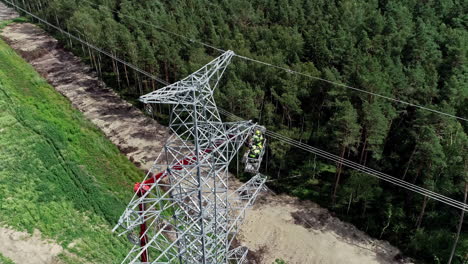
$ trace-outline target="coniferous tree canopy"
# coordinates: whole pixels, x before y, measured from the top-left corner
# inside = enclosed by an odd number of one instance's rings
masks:
[[[174,82],[202,66],[220,52],[165,32],[162,28],[223,49],[231,49],[239,54],[368,91],[459,116],[468,117],[468,0],[370,0],[366,1],[294,0],[164,0],[160,1],[110,0],[30,0],[25,6],[55,24],[169,82]],[[215,95],[220,106],[244,118],[258,121],[269,129],[458,200],[463,200],[465,183],[468,179],[468,123],[381,98],[240,59],[235,57]],[[388,240],[416,259],[429,263],[446,262],[449,258],[459,219],[460,211],[339,165],[333,164],[280,142],[270,141],[262,172],[277,180],[272,182],[274,189],[318,202],[336,212],[339,217],[354,224],[372,236]],[[140,95],[161,87],[157,82],[77,44],[67,46],[97,68],[102,78],[128,99],[133,101]],[[468,232],[465,225],[460,236],[453,263],[462,263],[468,259]],[[160,108],[156,116],[162,120],[167,116],[167,109]]]

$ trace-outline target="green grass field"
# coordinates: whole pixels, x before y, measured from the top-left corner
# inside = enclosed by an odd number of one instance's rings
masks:
[[[130,243],[110,232],[131,197],[133,182],[141,179],[143,175],[93,124],[86,120],[80,112],[72,108],[70,102],[58,93],[6,44],[0,40],[0,225],[30,232],[37,228],[44,237],[53,239],[72,254],[65,253],[60,256],[65,263],[119,263],[130,248]]]
[[[10,259],[6,257],[1,254],[0,255],[0,264],[14,264],[14,262]]]

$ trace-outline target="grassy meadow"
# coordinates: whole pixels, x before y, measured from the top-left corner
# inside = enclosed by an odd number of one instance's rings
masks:
[[[66,263],[118,263],[126,254],[131,245],[125,238],[119,238],[111,232],[132,194],[132,183],[142,178],[142,174],[104,135],[78,111],[73,109],[69,101],[57,92],[27,63],[14,52],[7,44],[0,40],[0,225],[32,233],[34,229],[38,229],[44,237],[52,239],[66,249],[60,256],[61,260]]]

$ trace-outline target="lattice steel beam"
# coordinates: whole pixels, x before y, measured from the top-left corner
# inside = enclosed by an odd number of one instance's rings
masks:
[[[170,122],[171,135],[167,141],[163,151],[159,156],[143,182],[135,187],[135,194],[114,230],[119,227],[123,228],[122,234],[131,233],[139,227],[140,233],[136,241],[140,241],[139,245],[135,245],[122,263],[241,263],[246,259],[247,251],[245,247],[231,248],[233,238],[237,232],[244,217],[245,210],[252,204],[265,183],[265,177],[257,175],[235,192],[229,192],[228,166],[257,125],[249,121],[225,123],[221,120],[213,97],[213,93],[234,53],[228,51],[189,76],[180,81],[143,96],[139,99],[145,103],[173,104],[173,109]]]

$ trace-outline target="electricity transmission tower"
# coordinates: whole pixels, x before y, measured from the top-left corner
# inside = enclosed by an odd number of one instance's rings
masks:
[[[228,165],[256,127],[251,121],[229,122],[222,122],[213,97],[213,93],[234,53],[227,51],[194,73],[182,80],[141,97],[141,101],[148,104],[173,104],[170,122],[171,134],[167,141],[163,150],[146,176],[143,182],[136,184],[134,188],[135,194],[113,231],[121,228],[121,235],[126,234],[135,245],[122,263],[243,263],[247,255],[247,247],[234,247],[234,238],[244,218],[245,211],[255,200],[258,194],[264,187],[266,178],[259,173],[235,191],[229,189]]]

